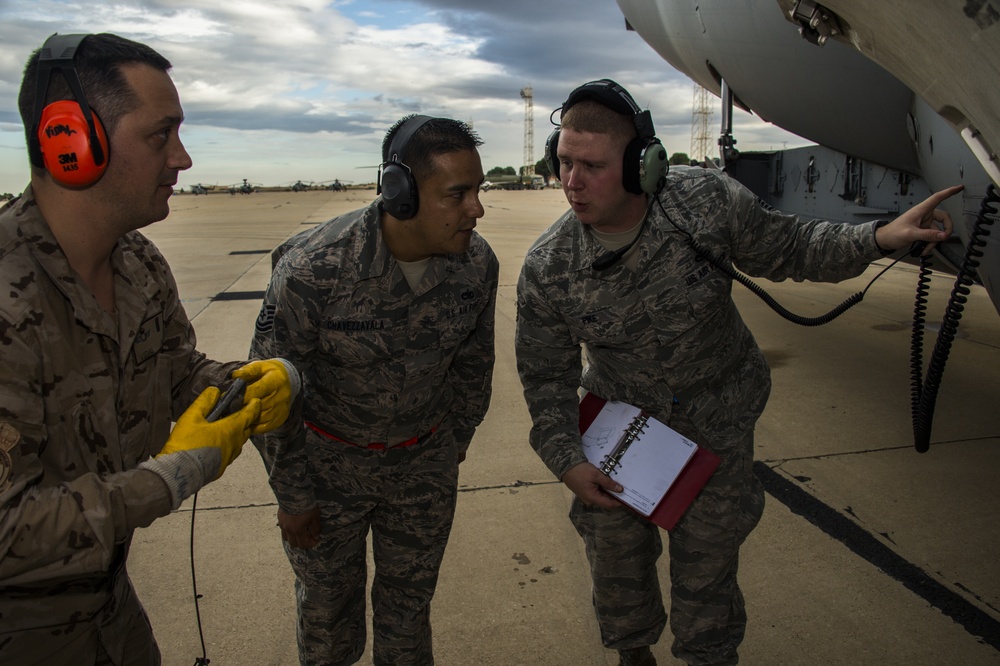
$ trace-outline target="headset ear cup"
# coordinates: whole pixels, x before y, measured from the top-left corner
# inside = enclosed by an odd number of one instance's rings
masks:
[[[652,194],[657,191],[666,175],[668,167],[668,161],[665,149],[658,139],[654,138],[635,138],[627,145],[624,154],[622,183],[626,191],[635,194]]]
[[[639,174],[638,179],[641,190],[648,194],[653,194],[659,189],[665,178],[669,168],[669,162],[665,148],[658,139],[654,138],[646,144],[642,152],[639,163]]]
[[[93,115],[97,136],[104,158],[100,166],[96,162],[90,139],[90,128],[79,104],[69,99],[51,103],[43,110],[38,132],[38,140],[44,166],[54,180],[65,186],[82,188],[96,183],[105,172],[109,159],[109,148],[106,134],[99,118]]]
[[[418,201],[416,185],[409,170],[405,166],[395,163],[389,163],[383,166],[381,177],[381,191],[383,206],[388,213],[397,219],[404,220],[412,218],[416,215],[418,207]]]
[[[544,157],[545,162],[551,175],[559,180],[559,161],[557,155],[557,151],[560,129],[556,128],[546,139]]]
[[[423,126],[435,119],[429,116],[413,115],[396,128],[388,147],[384,149],[377,192],[382,195],[382,205],[384,210],[397,219],[404,220],[412,218],[417,214],[419,203],[417,185],[410,168],[401,161],[410,141]]]
[[[642,158],[642,152],[648,140],[636,138],[631,140],[625,149],[623,156],[622,183],[626,191],[633,194],[643,194],[640,181],[640,161]]]

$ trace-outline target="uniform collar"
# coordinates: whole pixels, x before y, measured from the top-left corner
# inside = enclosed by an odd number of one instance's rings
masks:
[[[570,209],[563,218],[563,223],[576,240],[573,244],[573,253],[569,260],[568,270],[585,272],[598,279],[612,279],[622,271],[630,272],[621,261],[605,271],[595,271],[591,267],[595,260],[607,252],[590,229],[581,223],[574,212]],[[663,225],[668,224],[651,194],[646,210],[645,224],[636,243],[639,255],[636,267],[636,274],[641,273],[645,266],[656,254],[667,239],[663,231]]]
[[[112,251],[111,261],[115,276],[116,306],[121,320],[105,312],[78,274],[70,265],[66,256],[39,209],[29,184],[15,206],[19,229],[34,258],[72,307],[76,318],[95,333],[119,339],[119,329],[125,333],[137,330],[141,322],[129,322],[127,312],[138,318],[153,299],[158,288],[149,271],[133,253],[123,252],[126,241],[120,237]]]
[[[365,211],[365,218],[355,242],[355,249],[360,260],[356,281],[381,277],[385,279],[384,285],[388,291],[393,291],[399,282],[406,284],[406,289],[410,290],[401,271],[397,271],[397,261],[388,248],[381,226],[380,199],[376,199]],[[456,255],[432,255],[422,279],[414,293],[418,296],[429,291],[446,280],[449,274],[458,272],[471,260],[468,252]],[[477,242],[474,235],[473,243]]]

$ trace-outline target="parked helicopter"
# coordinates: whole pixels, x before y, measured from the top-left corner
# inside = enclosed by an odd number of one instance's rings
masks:
[[[258,190],[259,184],[249,183],[248,179],[244,178],[242,184],[234,184],[229,187],[229,192],[231,195],[240,194],[252,194]]]

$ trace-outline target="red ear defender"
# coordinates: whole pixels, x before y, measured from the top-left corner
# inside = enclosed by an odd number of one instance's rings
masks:
[[[78,102],[70,100],[52,102],[43,109],[38,132],[38,138],[45,168],[58,183],[70,187],[87,187],[97,182],[102,176],[108,164],[109,150],[107,137],[100,119],[94,114],[94,120],[101,158],[98,165],[90,139],[90,128]]]

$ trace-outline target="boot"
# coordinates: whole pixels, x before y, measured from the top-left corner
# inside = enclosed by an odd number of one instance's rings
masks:
[[[630,649],[619,650],[620,661],[618,666],[657,666],[657,663],[648,646],[644,646]]]

